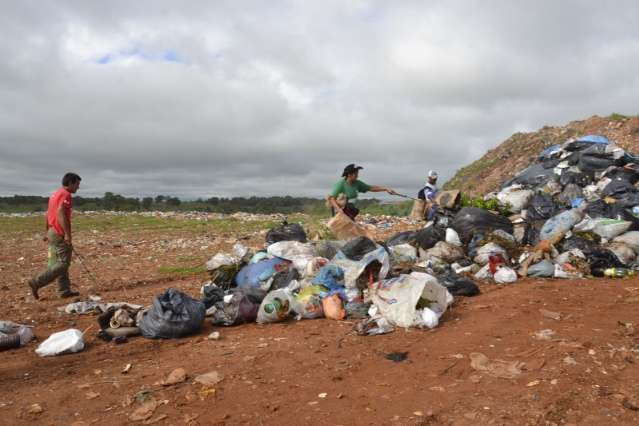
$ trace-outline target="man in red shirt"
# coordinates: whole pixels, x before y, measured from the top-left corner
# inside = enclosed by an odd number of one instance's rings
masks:
[[[36,277],[28,281],[30,288],[35,299],[39,299],[38,290],[58,278],[58,290],[62,298],[78,296],[78,292],[72,291],[68,273],[72,252],[72,235],[71,226],[72,204],[72,194],[76,193],[80,186],[81,177],[74,173],[66,173],[62,180],[62,188],[58,189],[49,199],[46,221],[46,235],[43,240],[49,242],[48,257],[48,269]]]

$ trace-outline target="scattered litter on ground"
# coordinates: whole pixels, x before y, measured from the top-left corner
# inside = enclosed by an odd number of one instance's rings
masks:
[[[387,359],[397,363],[400,362],[405,361],[408,357],[408,352],[391,352],[386,354],[383,356]]]
[[[507,379],[514,379],[521,375],[524,363],[516,361],[505,361],[496,359],[492,361],[485,355],[481,353],[471,353],[469,357],[471,361],[471,367],[477,371],[484,372],[495,377]]]

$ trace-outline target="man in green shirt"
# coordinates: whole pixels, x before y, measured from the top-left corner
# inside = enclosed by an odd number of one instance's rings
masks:
[[[328,198],[328,201],[331,206],[331,211],[334,216],[337,212],[342,212],[352,219],[354,219],[360,211],[349,201],[357,199],[359,192],[364,193],[369,191],[374,192],[386,192],[392,195],[398,194],[394,190],[379,186],[372,186],[358,180],[358,173],[363,167],[350,164],[345,167],[340,180],[334,185],[333,189]]]

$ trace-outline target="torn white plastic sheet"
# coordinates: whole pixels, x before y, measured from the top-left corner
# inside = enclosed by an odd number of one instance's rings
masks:
[[[411,327],[427,327],[436,326],[437,322],[433,320],[433,313],[438,320],[443,314],[453,301],[453,297],[445,287],[441,285],[435,277],[426,273],[414,272],[409,275],[402,274],[398,277],[376,283],[371,289],[371,299],[381,315],[392,325],[406,328]],[[422,312],[426,309],[432,312]]]

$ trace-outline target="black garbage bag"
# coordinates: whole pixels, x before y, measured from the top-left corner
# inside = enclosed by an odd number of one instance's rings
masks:
[[[542,158],[544,159],[540,159],[540,163],[544,169],[554,169],[557,165],[563,161],[561,158]]]
[[[192,298],[186,294],[172,288],[168,288],[164,294],[154,297],[152,308],[144,313],[138,325],[144,337],[153,339],[160,338],[165,339],[176,338],[196,333],[201,329],[205,316],[206,309],[203,302]]]
[[[613,211],[612,210],[612,206],[604,201],[603,199],[599,199],[589,203],[585,209],[585,213],[592,218],[612,218]]]
[[[457,274],[453,270],[437,276],[439,283],[446,287],[453,296],[463,296],[470,297],[478,295],[480,291],[479,287],[470,279]]]
[[[478,250],[483,244],[485,238],[484,234],[480,233],[475,233],[470,240],[467,245],[468,253],[468,257],[473,260],[477,255]]]
[[[605,176],[613,180],[619,180],[626,181],[633,185],[639,181],[639,171],[632,167],[627,166],[623,167],[617,167],[613,169],[606,172]]]
[[[627,194],[637,192],[636,188],[629,182],[625,180],[612,180],[602,191],[602,195],[611,197],[616,198],[620,198]]]
[[[525,228],[523,242],[524,244],[534,246],[540,242],[540,232],[542,228],[546,221],[546,219],[539,220],[532,220],[527,222]]]
[[[614,197],[617,201],[618,204],[624,207],[631,208],[635,206],[639,205],[639,191],[635,190],[631,192],[626,192],[625,194]]]
[[[467,267],[472,265],[473,263],[474,262],[470,259],[465,257],[465,258],[460,259],[456,262],[462,267]]]
[[[589,173],[568,171],[564,171],[560,176],[559,181],[562,186],[566,186],[571,184],[576,185],[579,187],[584,187],[588,185],[592,182],[594,178],[594,174]]]
[[[631,208],[624,207],[621,203],[617,203],[612,206],[613,213],[612,215],[614,219],[618,219],[628,221],[632,223],[628,231],[634,231],[639,230],[639,217],[634,214]]]
[[[412,231],[405,231],[394,235],[388,239],[384,244],[389,247],[404,244],[415,244],[415,236],[416,232]]]
[[[599,144],[595,144],[583,150],[579,154],[579,159],[578,166],[580,170],[587,173],[600,172],[604,171],[612,166],[618,165],[623,165],[624,161],[623,159],[615,160],[614,154],[606,151],[607,145]]]
[[[628,231],[639,230],[639,217],[634,214],[631,208],[639,204],[639,202],[634,202],[633,197],[624,196],[624,198],[614,203],[608,204],[604,200],[600,199],[588,204],[585,213],[589,215],[592,218],[606,218],[629,221],[631,225]],[[639,196],[639,192],[635,195]]]
[[[559,243],[557,247],[561,252],[565,252],[574,249],[578,249],[582,251],[586,256],[593,251],[596,250],[599,244],[595,239],[590,239],[572,235],[574,236],[563,240]]]
[[[211,281],[221,288],[225,290],[235,286],[235,278],[240,269],[244,266],[244,262],[239,264],[223,265],[214,270],[210,272]]]
[[[355,238],[351,240],[343,247],[342,246],[341,252],[348,258],[352,260],[358,261],[362,259],[366,254],[376,249],[377,245],[373,241],[366,237],[362,236]]]
[[[445,239],[445,230],[438,226],[431,225],[416,232],[415,235],[415,241],[418,247],[426,250],[434,247],[436,243]]]
[[[438,208],[433,219],[434,225],[444,229],[449,227],[453,220],[457,210]]]
[[[462,241],[466,242],[470,241],[473,235],[477,233],[487,234],[495,230],[500,229],[512,235],[513,233],[513,227],[509,219],[480,208],[470,207],[465,207],[458,212],[453,221],[452,227],[459,235]]]
[[[586,172],[601,172],[614,165],[616,165],[619,163],[613,159],[603,158],[596,156],[582,154],[580,158],[578,166],[581,171]]]
[[[554,177],[554,173],[552,168],[544,168],[543,164],[537,163],[532,165],[510,180],[503,184],[501,188],[506,188],[515,184],[519,184],[531,187],[536,187],[541,186]]]
[[[270,289],[272,291],[278,289],[287,287],[293,280],[298,280],[300,277],[300,275],[296,268],[292,267],[285,268],[276,273],[272,278],[272,283]]]
[[[567,151],[572,152],[582,151],[593,146],[598,144],[595,142],[583,140],[576,140],[571,142],[564,145],[563,149]]]
[[[591,272],[593,276],[600,277],[604,276],[605,269],[616,267],[623,268],[625,266],[612,251],[598,247],[594,247],[586,256],[591,268]]]
[[[216,285],[205,285],[203,288],[203,295],[202,302],[204,303],[206,310],[217,303],[223,302],[223,300],[225,293],[224,289]]]
[[[216,309],[212,318],[212,323],[216,325],[231,326],[255,322],[263,296],[242,290],[237,289],[230,293],[232,296],[228,303],[220,302],[215,304]]]
[[[558,209],[550,195],[545,193],[537,193],[532,197],[527,209],[527,214],[526,219],[530,221],[544,220],[544,221],[556,215]]]
[[[298,241],[303,243],[307,242],[307,237],[305,232],[303,228],[300,224],[295,223],[289,224],[285,221],[280,226],[270,229],[266,235],[266,243],[269,245],[281,241]]]

